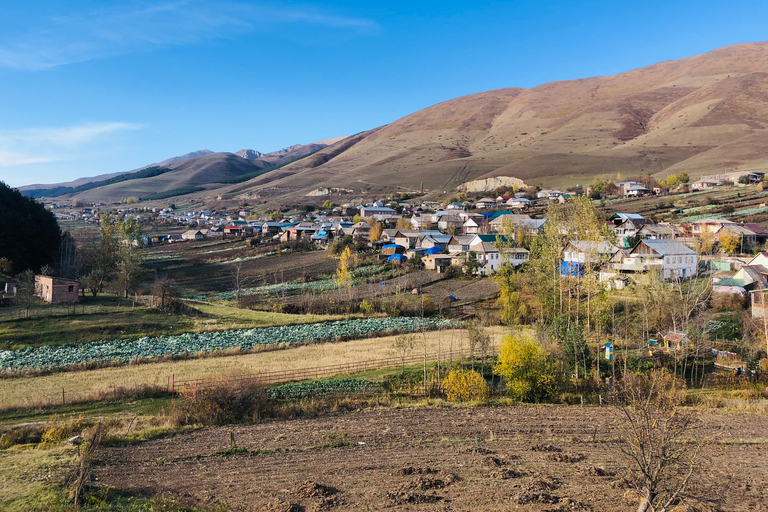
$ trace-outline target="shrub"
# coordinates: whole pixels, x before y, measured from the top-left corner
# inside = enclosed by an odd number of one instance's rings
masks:
[[[72,421],[59,421],[53,420],[47,424],[41,438],[41,443],[47,446],[57,444],[80,433],[87,425],[83,417],[79,416],[78,418]]]
[[[177,410],[179,424],[186,424],[220,425],[253,421],[257,420],[272,408],[272,403],[268,399],[263,387],[253,382],[239,382],[234,380],[230,382],[186,390]]]
[[[562,379],[560,371],[551,355],[534,340],[527,337],[517,339],[510,336],[505,336],[501,345],[496,369],[496,373],[504,378],[511,397],[517,400],[527,402],[538,402],[552,399],[557,396]]]
[[[483,377],[478,372],[469,370],[452,370],[443,381],[443,388],[445,392],[447,400],[451,402],[478,401],[486,402],[489,397],[489,389]]]

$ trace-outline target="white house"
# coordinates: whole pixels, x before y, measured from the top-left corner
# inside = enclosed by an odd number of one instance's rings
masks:
[[[181,236],[183,240],[201,240],[205,238],[204,234],[199,230],[189,230],[185,232],[181,234]]]
[[[496,200],[493,198],[489,197],[485,197],[480,199],[476,202],[477,209],[483,209],[494,208],[496,205]]]
[[[613,266],[615,270],[627,272],[646,272],[652,270],[656,270],[662,273],[665,279],[686,278],[693,277],[697,274],[698,264],[698,257],[695,251],[675,240],[658,240],[646,239],[639,242],[629,253],[622,262]]]
[[[510,207],[516,209],[525,209],[531,207],[531,202],[528,198],[523,198],[513,197],[508,200],[506,204]]]

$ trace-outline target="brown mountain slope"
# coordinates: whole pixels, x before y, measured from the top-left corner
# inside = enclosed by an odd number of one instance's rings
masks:
[[[232,193],[251,192],[278,200],[320,187],[341,187],[360,190],[418,189],[422,181],[425,188],[443,192],[471,179],[504,175],[518,177],[529,183],[558,186],[589,182],[598,174],[633,176],[642,172],[663,174],[685,170],[695,176],[737,168],[768,169],[768,42],[735,45],[685,59],[661,63],[612,76],[549,83],[530,89],[502,89],[458,98],[427,108],[392,123],[333,144],[312,156],[230,189]]]

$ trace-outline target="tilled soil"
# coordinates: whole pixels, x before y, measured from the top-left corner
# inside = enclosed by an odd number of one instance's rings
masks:
[[[627,489],[611,409],[570,406],[521,406],[505,407],[407,409],[360,412],[316,418],[268,422],[256,425],[211,428],[131,447],[105,448],[95,474],[98,483],[141,496],[164,495],[201,508],[227,507],[235,511],[274,510],[440,510],[625,511],[637,508],[632,492]],[[761,415],[708,411],[701,414],[712,442],[694,488],[698,494],[711,501],[708,510],[739,511],[768,511],[768,418]],[[216,455],[229,448],[233,433],[238,454]]]

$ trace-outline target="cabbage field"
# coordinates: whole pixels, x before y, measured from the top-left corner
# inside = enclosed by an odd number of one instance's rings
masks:
[[[97,342],[21,349],[13,351],[0,351],[0,371],[59,368],[86,363],[126,363],[130,361],[165,356],[205,353],[236,348],[248,350],[258,346],[304,343],[378,336],[395,332],[410,332],[420,330],[423,322],[424,327],[431,330],[451,327],[451,323],[447,320],[406,317],[391,318],[376,318],[354,319],[313,324],[303,324],[229,331],[190,333],[152,338],[146,337],[136,340],[121,339]]]
[[[315,381],[304,383],[290,383],[267,389],[267,398],[281,400],[311,398],[318,396],[345,394],[349,395],[353,394],[372,393],[380,390],[380,385],[364,379],[333,379],[321,381]]]

